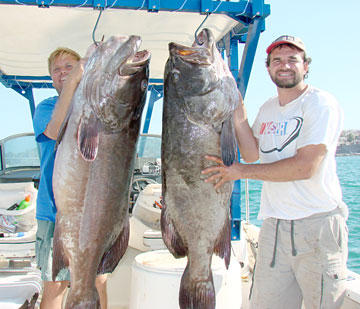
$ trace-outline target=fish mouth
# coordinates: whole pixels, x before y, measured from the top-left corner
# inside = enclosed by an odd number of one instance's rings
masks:
[[[140,47],[141,43],[141,38],[138,36],[133,35],[129,36],[115,36],[111,37],[110,43],[106,42],[104,44],[104,50],[109,46],[113,45],[112,49],[115,50],[114,55],[108,60],[104,71],[111,74],[115,74],[119,71],[121,67],[128,63],[130,59],[134,58]]]
[[[141,70],[149,63],[151,57],[151,53],[150,52],[146,50],[136,52],[132,57],[129,57],[125,63],[121,66],[119,68],[119,75],[122,76],[130,76],[135,74]]]
[[[199,33],[197,37],[197,41],[195,40],[192,46],[186,46],[179,44],[173,42],[169,43],[169,51],[171,56],[180,59],[185,62],[192,64],[201,65],[209,65],[213,62],[214,56],[213,47],[214,49],[215,43],[214,38],[209,30],[205,28]]]

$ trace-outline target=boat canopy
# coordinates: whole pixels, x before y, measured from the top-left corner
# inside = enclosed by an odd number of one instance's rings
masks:
[[[142,48],[151,51],[150,76],[150,84],[162,84],[164,66],[168,56],[168,43],[173,42],[190,46],[194,42],[195,33],[199,26],[209,28],[213,33],[218,44],[219,49],[225,51],[234,58],[238,58],[237,48],[239,43],[245,43],[249,34],[249,43],[252,42],[252,50],[244,49],[243,58],[249,58],[246,70],[247,79],[250,74],[252,62],[260,32],[264,30],[264,20],[270,13],[269,5],[264,4],[264,0],[251,0],[235,2],[204,0],[61,0],[0,0],[1,7],[0,16],[2,26],[1,33],[0,62],[0,80],[6,87],[10,87],[24,95],[28,88],[35,88],[52,87],[47,66],[47,59],[50,53],[58,47],[68,47],[77,51],[82,57],[94,39],[99,42],[103,36],[107,38],[114,34],[128,35],[132,34],[142,36]],[[240,84],[239,67],[237,60],[231,59],[231,67]],[[101,11],[101,18],[97,20]],[[257,29],[252,29],[255,24]],[[93,34],[96,23],[97,27]],[[202,24],[208,14],[206,21]]]

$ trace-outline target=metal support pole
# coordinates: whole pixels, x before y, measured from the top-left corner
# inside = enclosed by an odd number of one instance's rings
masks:
[[[150,89],[147,91],[150,91],[150,98],[149,98],[147,111],[144,124],[143,131],[142,133],[148,133],[153,109],[155,101],[159,100],[163,95],[163,93],[161,90],[162,86],[158,85],[152,85]],[[139,149],[139,157],[143,156],[144,147],[140,147],[142,146],[140,145]],[[145,143],[145,139],[141,140],[140,139],[140,144]]]
[[[230,70],[232,74],[235,79],[238,77],[239,71],[239,59],[238,55],[239,51],[239,44],[238,39],[234,38],[235,37],[230,37],[230,53],[229,57],[230,65]]]
[[[151,87],[150,92],[150,98],[149,98],[147,111],[143,128],[143,132],[141,133],[148,133],[151,119],[153,109],[155,101],[159,99],[158,94],[153,87]]]
[[[249,223],[250,223],[250,211],[249,194],[249,180],[247,179],[245,179],[245,197],[246,213],[246,222]]]
[[[249,27],[241,64],[239,72],[237,71],[238,63],[238,41],[230,37],[230,47],[228,53],[231,72],[237,80],[237,84],[240,92],[244,99],[248,83],[260,34],[263,26],[263,18],[256,18],[253,24]],[[231,240],[240,240],[241,216],[241,184],[240,180],[235,181],[231,201]],[[240,153],[238,157],[240,161]]]
[[[241,217],[241,185],[240,180],[235,180],[233,190],[231,198],[231,240],[238,240],[240,239]]]
[[[231,240],[240,240],[241,216],[241,184],[240,180],[235,181],[231,198],[231,209],[230,207],[231,213]],[[232,37],[229,37],[227,52],[228,59],[230,70],[236,80],[238,73],[239,64],[238,49],[238,40]],[[238,151],[238,158],[240,158],[240,154]]]
[[[241,64],[240,70],[238,75],[237,82],[239,90],[243,98],[245,97],[246,91],[250,76],[254,59],[261,31],[264,26],[264,19],[258,16],[251,25],[250,25],[246,41],[242,59]]]

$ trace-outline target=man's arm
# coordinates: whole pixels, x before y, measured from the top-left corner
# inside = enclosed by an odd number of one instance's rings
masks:
[[[215,174],[206,179],[205,182],[215,182],[215,189],[220,188],[225,182],[240,179],[250,179],[279,182],[302,180],[311,178],[317,171],[326,153],[326,147],[323,143],[318,145],[310,145],[300,148],[297,152],[295,156],[277,161],[272,163],[260,164],[241,164],[236,162],[231,167],[224,166],[220,158],[212,156],[206,156],[207,159],[220,164],[203,170],[202,174]]]
[[[65,118],[73,96],[82,77],[84,60],[82,58],[78,63],[70,72],[67,77],[60,95],[55,107],[52,117],[45,130],[43,134],[51,139],[56,140],[61,126]]]
[[[243,99],[239,93],[239,99],[240,101],[238,106],[233,115],[235,132],[240,152],[241,156],[244,161],[249,163],[257,161],[259,159],[258,144],[258,140],[254,136],[251,128],[248,122],[247,113],[244,104]]]

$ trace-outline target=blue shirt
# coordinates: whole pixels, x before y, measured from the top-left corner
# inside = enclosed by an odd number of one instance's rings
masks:
[[[36,107],[33,122],[36,141],[39,142],[41,159],[40,164],[40,181],[38,191],[37,200],[36,219],[56,222],[55,221],[56,209],[52,186],[52,180],[55,156],[55,147],[56,141],[49,138],[43,133],[51,119],[54,108],[59,96],[55,96],[44,100]]]

